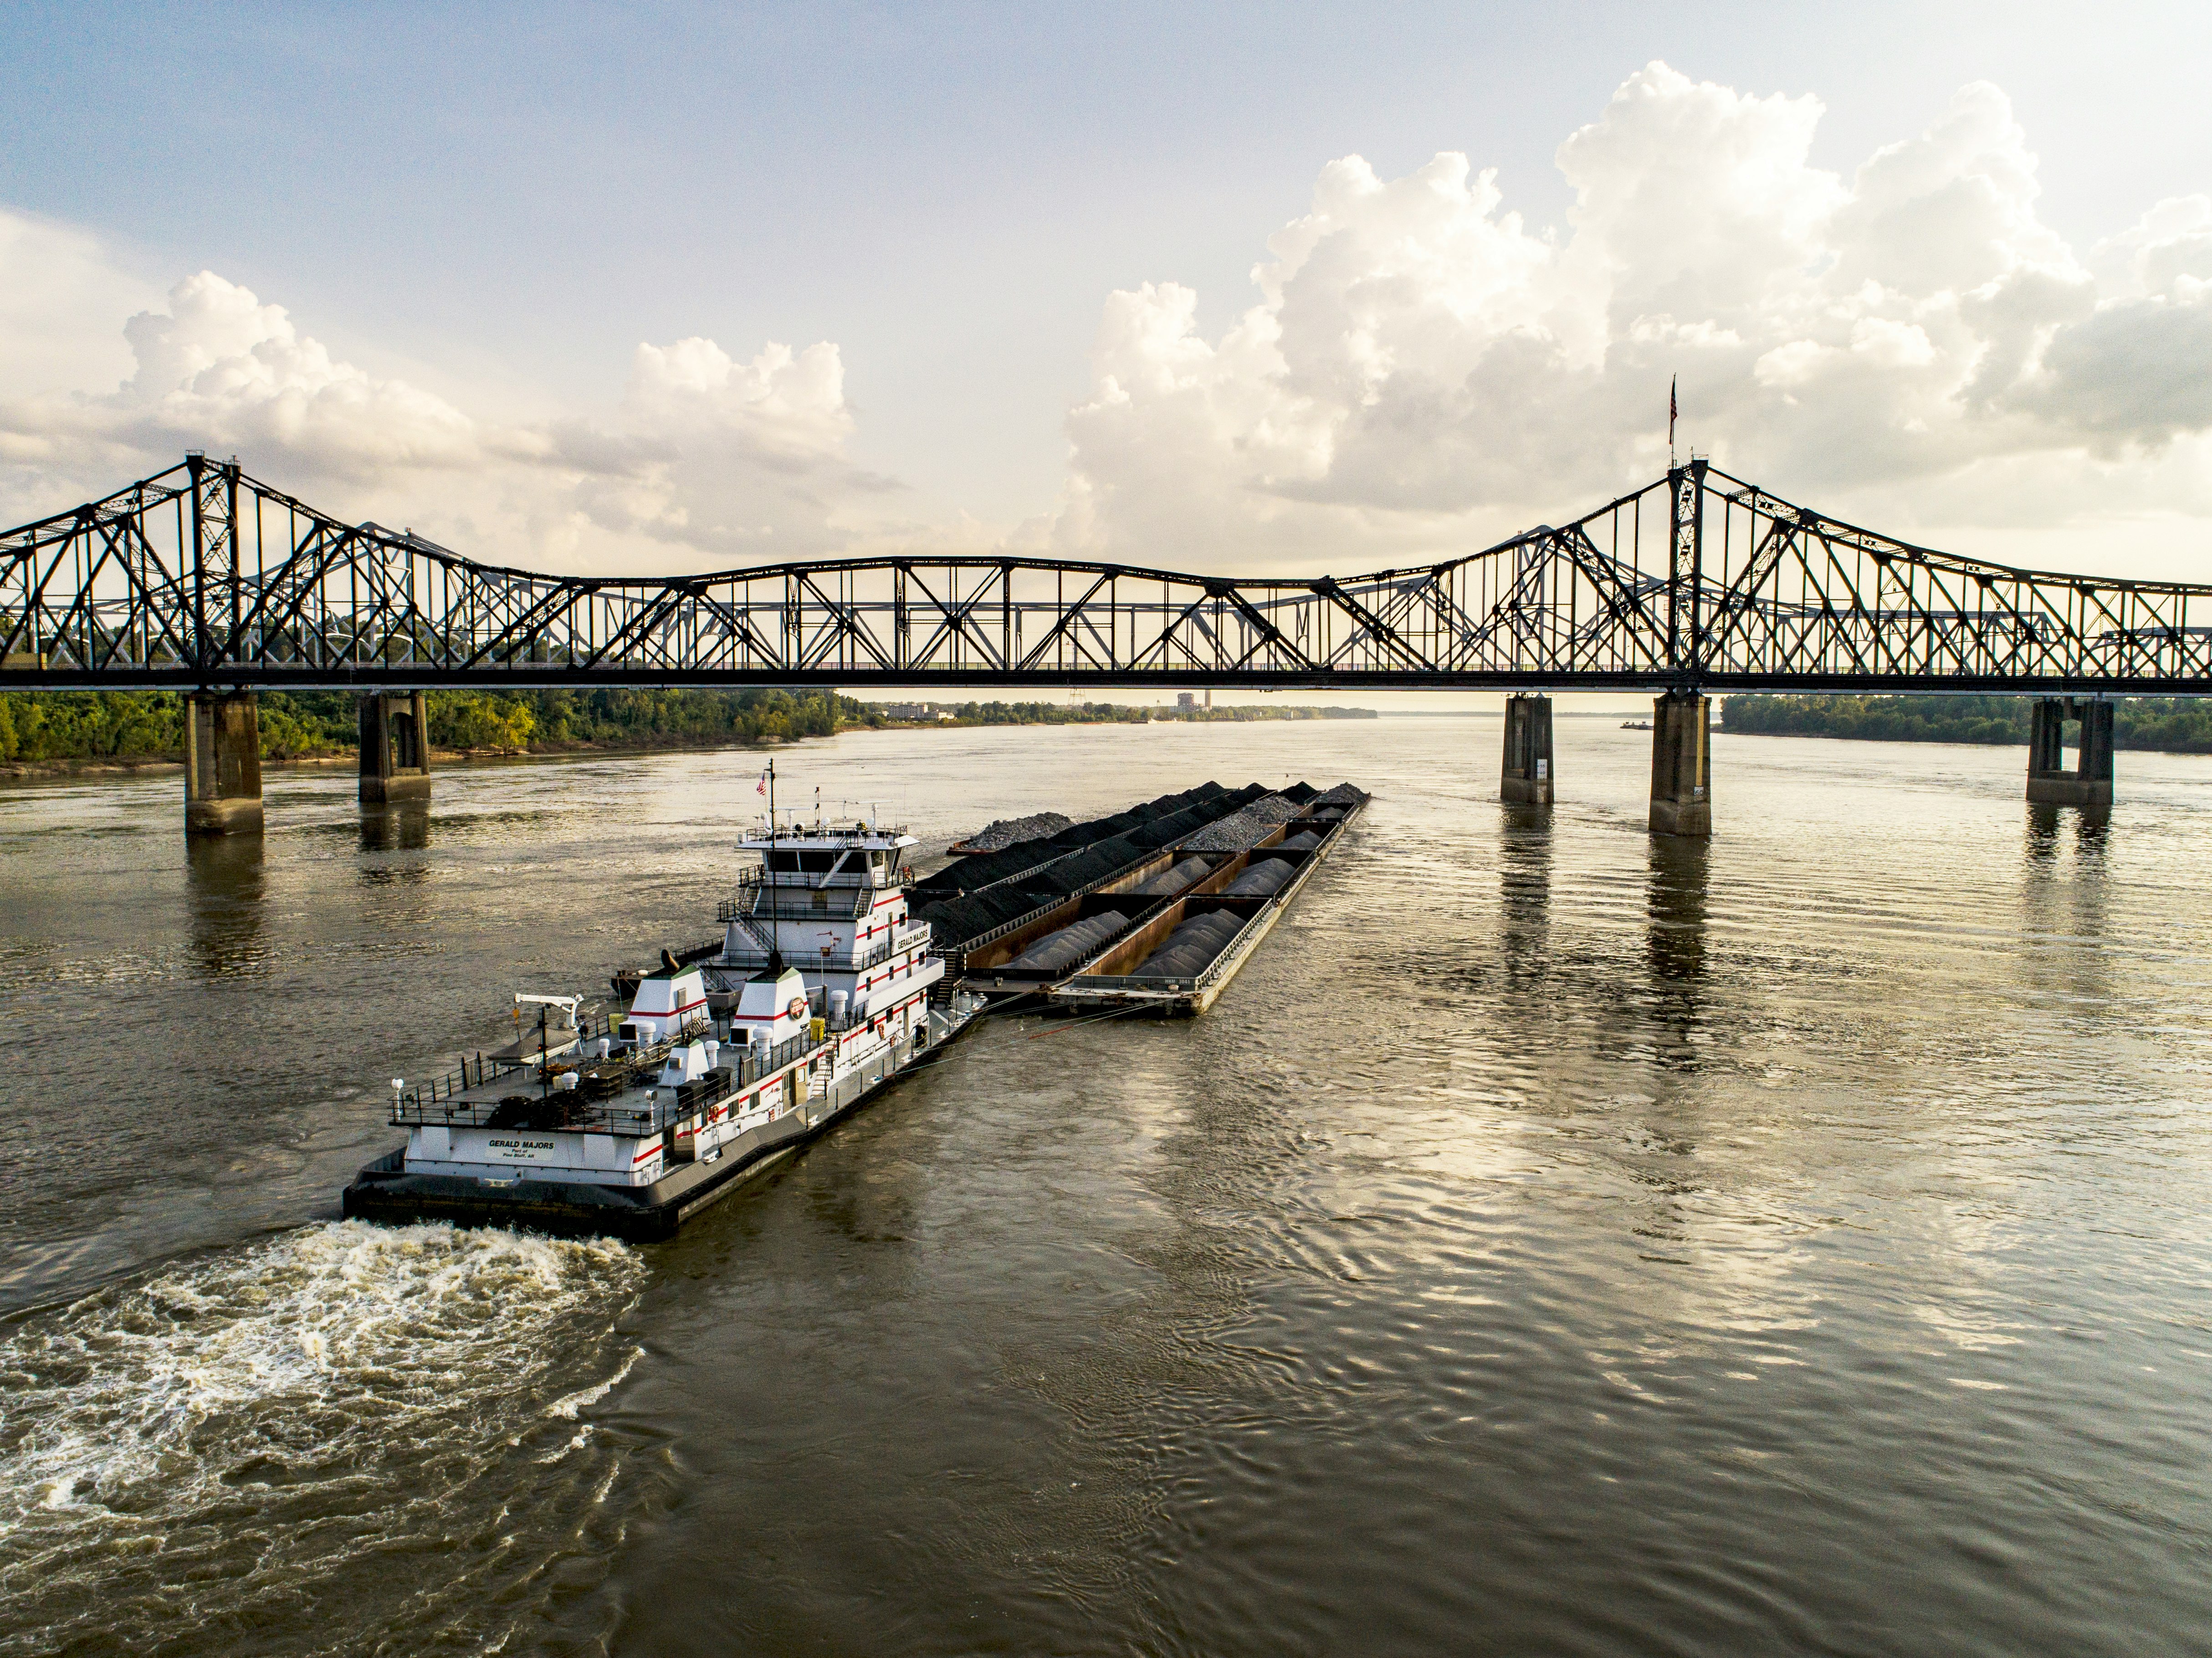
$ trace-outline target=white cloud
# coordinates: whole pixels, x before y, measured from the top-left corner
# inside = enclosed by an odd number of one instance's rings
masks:
[[[118,268],[94,238],[81,230],[0,210],[0,382],[9,395],[22,397],[101,383],[112,385],[129,372],[132,356],[117,326],[118,319],[158,299],[158,288]]]
[[[1921,134],[1880,149],[1845,176],[1810,163],[1822,105],[1812,96],[1749,96],[1650,64],[1557,151],[1574,201],[1558,229],[1531,228],[1505,201],[1496,175],[1452,153],[1393,179],[1352,155],[1322,168],[1306,211],[1268,240],[1245,310],[1224,328],[1200,328],[1198,295],[1166,281],[1110,295],[1099,321],[1090,391],[1067,416],[1073,452],[1060,501],[1012,539],[1133,561],[1224,569],[1365,568],[1452,553],[1593,507],[1664,466],[1667,386],[1680,376],[1684,441],[1780,493],[1899,533],[2023,559],[2033,531],[2044,562],[2134,570],[2155,520],[2165,569],[2179,574],[2172,526],[2212,516],[2212,195],[2166,199],[2081,256],[2039,217],[2035,155],[2000,91],[1966,87]],[[240,454],[252,470],[343,515],[398,519],[488,559],[590,569],[687,568],[884,544],[981,548],[1007,538],[963,515],[917,522],[916,495],[849,459],[857,426],[837,346],[768,344],[746,357],[704,337],[639,345],[620,396],[544,420],[500,419],[336,357],[282,307],[208,271],[155,295],[82,233],[0,211],[0,518],[16,520],[104,492],[194,447]]]
[[[1170,285],[1115,294],[1100,327],[1092,393],[1071,416],[1074,476],[1050,533],[1058,543],[1159,562],[1358,565],[1451,550],[1592,506],[1662,469],[1667,385],[1680,374],[1685,438],[1739,475],[1876,523],[1912,516],[1967,528],[2016,514],[2024,498],[2080,525],[2212,508],[2194,440],[2176,465],[2171,446],[2212,428],[2212,198],[2161,203],[2083,263],[2036,214],[2036,162],[2002,92],[1970,85],[1920,137],[1881,149],[1847,179],[1809,165],[1818,100],[1743,95],[1655,64],[1624,82],[1598,120],[1571,134],[1557,158],[1575,197],[1563,234],[1538,235],[1504,207],[1492,176],[1449,154],[1403,179],[1384,181],[1356,156],[1323,168],[1309,211],[1272,239],[1254,304],[1216,340],[1198,330],[1196,295]]]
[[[93,346],[82,325],[67,350],[51,354],[41,390],[0,399],[0,486],[10,523],[67,506],[175,463],[187,446],[242,456],[251,471],[343,516],[401,518],[481,557],[603,568],[675,568],[822,551],[871,526],[868,509],[899,487],[851,466],[842,451],[853,427],[838,348],[825,342],[797,352],[775,343],[743,361],[704,337],[638,348],[625,397],[608,411],[531,425],[486,421],[404,380],[380,379],[336,357],[279,306],[204,270],[122,324],[123,361]],[[61,302],[18,284],[64,253],[95,277],[108,270],[91,240],[0,213],[0,293],[15,296],[0,313],[0,343],[15,354]],[[127,370],[108,390],[88,389],[88,380]]]

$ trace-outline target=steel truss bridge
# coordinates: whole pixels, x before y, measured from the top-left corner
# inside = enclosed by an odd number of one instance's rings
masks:
[[[1697,460],[1564,526],[1540,526],[1474,554],[1414,569],[1304,580],[1227,579],[1112,563],[973,555],[830,559],[664,578],[552,575],[483,564],[408,532],[343,523],[222,462],[196,455],[111,495],[0,535],[0,687],[24,689],[707,686],[1370,689],[1602,689],[2212,694],[2212,586],[2071,575],[2007,568],[1913,546],[1802,507]]]

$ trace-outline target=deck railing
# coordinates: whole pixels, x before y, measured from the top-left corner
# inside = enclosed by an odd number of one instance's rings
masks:
[[[641,1135],[658,1132],[696,1113],[701,1097],[678,1098],[677,1086],[641,1082],[657,1096],[644,1103],[589,1099],[580,1089],[550,1088],[532,1066],[511,1065],[478,1072],[477,1081],[466,1081],[468,1066],[407,1090],[396,1100],[390,1121],[395,1125],[480,1127],[511,1127],[526,1131],[564,1130]],[[827,1046],[804,1032],[768,1049],[764,1060],[755,1046],[725,1044],[729,1088],[738,1091]],[[465,1097],[465,1094],[501,1081],[513,1086],[496,1098]],[[667,1044],[655,1044],[638,1057],[641,1068],[647,1068],[666,1052]],[[556,1062],[553,1076],[574,1068]],[[831,1029],[849,1029],[849,1018]],[[511,1121],[494,1121],[504,1110]]]

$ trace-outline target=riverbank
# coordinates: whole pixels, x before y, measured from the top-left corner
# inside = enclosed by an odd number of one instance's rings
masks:
[[[711,753],[738,749],[777,750],[809,738],[786,739],[769,738],[750,743],[672,740],[627,743],[574,742],[460,749],[433,748],[430,756],[433,768],[495,761],[591,755],[612,758],[685,751]],[[27,780],[82,775],[118,774],[184,770],[182,759],[170,755],[66,758],[0,765],[0,780]],[[263,759],[264,771],[354,766],[358,751],[349,749]]]
[[[2026,745],[2033,698],[2011,695],[1744,695],[1729,696],[1722,703],[1720,725],[1730,733],[1996,745]],[[2115,698],[2115,746],[2124,750],[2185,754],[2212,753],[2212,707],[2189,697]]]
[[[434,765],[477,759],[592,753],[617,754],[771,747],[853,730],[916,731],[991,726],[1375,719],[1374,710],[1291,706],[1187,710],[1108,703],[1005,702],[884,706],[825,692],[759,689],[734,691],[656,690],[482,692],[432,691],[426,697]],[[0,692],[0,779],[21,780],[182,767],[182,697],[174,692]],[[357,752],[355,694],[264,692],[258,700],[264,766],[351,764]]]

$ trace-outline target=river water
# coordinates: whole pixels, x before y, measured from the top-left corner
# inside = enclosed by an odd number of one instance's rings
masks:
[[[1405,717],[1364,723],[859,732],[782,753],[783,799],[878,805],[935,848],[991,817],[1051,808],[1080,817],[1201,781],[1360,781],[1374,804],[1207,1018],[1169,1025],[994,1020],[779,1174],[653,1248],[337,1223],[337,1188],[390,1144],[388,1087],[500,1039],[509,990],[599,987],[608,966],[705,938],[759,760],[744,752],[481,766],[441,772],[429,810],[362,815],[343,771],[270,774],[266,839],[186,847],[175,777],[21,787],[0,794],[0,1626],[5,1652],[2134,1654],[2203,1652],[2212,1625],[2212,760],[2126,754],[2110,823],[2024,805],[2020,751],[1717,736],[1711,846],[1655,843],[1642,826],[1650,738],[1597,719],[1560,722],[1560,805],[1547,817],[1497,805],[1497,720]]]

